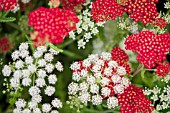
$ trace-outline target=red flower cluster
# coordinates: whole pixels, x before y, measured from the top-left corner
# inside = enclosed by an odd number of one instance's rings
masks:
[[[58,44],[63,42],[63,38],[68,35],[68,31],[69,32],[76,29],[76,22],[77,24],[79,20],[77,16],[73,12],[65,10],[67,11],[57,8],[50,8],[52,9],[41,7],[37,9],[29,14],[29,19],[28,24],[33,27],[36,32],[40,33],[37,38],[40,37],[41,37],[43,41],[46,38],[48,38],[48,41],[53,43]],[[36,38],[35,39],[36,41]]]
[[[115,20],[116,16],[120,16],[121,17],[124,12],[127,12],[130,16],[130,18],[133,18],[135,22],[142,21],[143,24],[145,25],[145,24],[154,22],[156,17],[157,17],[159,13],[157,12],[156,3],[159,1],[157,0],[96,0],[96,1],[92,3],[92,8],[91,12],[93,20],[95,20],[97,22],[109,20]]]
[[[152,113],[152,112],[154,108],[155,107],[151,106],[151,101],[148,99],[146,97],[143,93],[143,89],[141,88],[139,88],[133,85],[130,86],[126,89],[125,89],[124,93],[118,95],[118,99],[120,106],[121,104],[120,112],[123,113]]]
[[[84,3],[86,1],[84,0],[68,0],[69,2],[74,3]]]
[[[168,62],[164,62],[164,63],[158,66],[157,66],[156,70],[156,74],[160,76],[165,77],[170,71],[170,63]]]
[[[91,8],[92,19],[96,21],[96,22],[100,22],[110,20],[115,20],[116,18],[116,16],[120,16],[121,17],[124,11],[123,12],[123,7],[119,4],[115,1],[117,0],[96,0],[96,1],[92,3],[92,10]]]
[[[75,12],[80,12],[82,10],[82,6],[85,2],[85,0],[61,0],[62,4],[62,8],[65,10],[69,10]]]
[[[161,29],[166,27],[167,23],[163,18],[156,18],[154,22],[153,23],[154,26],[159,26]]]
[[[12,48],[12,44],[9,42],[8,38],[4,37],[5,38],[0,38],[0,54],[6,52],[7,52]]]
[[[0,0],[0,10],[2,10],[6,11],[14,9],[14,8],[17,4],[17,0]]]
[[[170,52],[170,34],[161,34],[157,35],[152,32],[147,30],[148,31],[143,31],[138,34],[134,34],[128,37],[125,42],[126,48],[127,50],[131,50],[138,53],[137,60],[139,60],[141,64],[142,64],[147,68],[154,68],[158,64],[162,64],[162,61],[165,60],[166,60],[166,56],[167,52]]]
[[[156,6],[156,2],[157,4],[158,0],[128,0],[123,7],[124,7],[125,12],[127,12],[130,16],[130,18],[133,18],[135,22],[142,21],[143,24],[152,23],[158,15],[157,9]]]
[[[117,61],[117,63],[121,66],[125,67],[126,69],[126,73],[129,74],[131,73],[131,69],[129,63],[128,65],[129,58],[127,54],[124,52],[126,51],[124,51],[118,47],[114,47],[112,50],[111,55],[112,53],[112,59],[116,61]]]

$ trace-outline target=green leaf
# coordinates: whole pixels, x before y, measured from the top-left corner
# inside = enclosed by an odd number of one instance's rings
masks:
[[[135,84],[137,87],[142,88],[144,86],[141,84]]]
[[[70,57],[78,59],[82,59],[82,56],[78,55],[79,54],[72,52],[74,51],[70,51],[64,50],[62,53]]]
[[[17,92],[15,95],[16,98],[17,96],[17,98],[21,96],[21,93]]]
[[[50,48],[51,48],[59,52],[63,52],[63,50],[58,48],[58,47],[51,43],[49,43]]]
[[[83,110],[83,113],[103,113],[103,112],[95,110],[96,109],[89,109],[87,108]]]
[[[145,76],[144,75],[146,71],[145,69],[142,69],[141,74],[142,79],[145,81]]]
[[[98,28],[100,32],[97,34],[96,35],[100,40],[104,42],[106,38],[104,35],[104,27],[100,27]]]
[[[0,18],[0,22],[12,22],[16,20],[16,18],[12,17],[2,17],[4,18]]]
[[[153,87],[153,81],[154,83],[153,75],[153,73],[152,75],[149,71],[145,71],[147,70],[143,68],[142,72],[141,70],[141,75],[142,81],[146,84],[144,85],[150,88]]]
[[[16,99],[14,98],[10,98],[9,101],[10,105],[14,105],[16,101]]]
[[[10,96],[14,96],[15,94],[15,92],[11,91],[10,94]]]
[[[26,35],[26,40],[27,38],[29,45],[30,43],[30,47],[33,53],[35,50],[32,40],[30,39],[31,38]]]

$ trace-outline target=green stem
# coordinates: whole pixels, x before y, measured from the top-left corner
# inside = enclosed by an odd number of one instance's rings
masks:
[[[4,13],[3,17],[6,17],[8,15],[9,11],[8,11]]]
[[[119,113],[121,112],[116,110],[110,109],[112,110],[107,110],[103,112],[105,113]]]
[[[144,70],[151,71],[156,71],[156,69],[146,69]]]
[[[35,74],[33,74],[33,86],[35,86]]]
[[[12,113],[13,111],[10,107],[8,108],[7,109],[4,113]]]
[[[103,113],[103,112],[92,109],[85,109],[84,108],[83,113]]]
[[[145,83],[145,78],[144,73],[145,75],[146,69],[145,71],[142,67],[141,76],[142,78]]]
[[[74,40],[70,40],[68,41],[63,45],[59,46],[62,48],[64,48],[74,42]]]
[[[133,77],[138,74],[138,73],[142,71],[143,67],[142,65],[139,65],[137,69],[132,76]]]
[[[33,53],[35,50],[35,49],[33,45],[33,43],[27,35],[26,34],[26,39],[27,39],[29,44],[32,51]]]
[[[51,43],[48,43],[48,45],[46,45],[53,49],[66,55],[74,58],[80,59],[83,58],[75,53],[65,50],[59,49],[58,47]]]
[[[155,74],[155,80],[153,81],[161,81],[161,77]]]
[[[170,12],[170,8],[167,12],[168,15]]]
[[[10,22],[6,23],[8,25],[13,28],[15,28],[15,29],[20,31],[20,29],[18,25],[13,23],[8,23]]]
[[[6,58],[6,54],[8,53],[5,52],[2,57],[2,59],[5,59]]]
[[[53,49],[59,52],[63,52],[63,50],[58,48],[58,47],[51,43],[48,43],[48,45],[46,45]]]
[[[62,52],[62,53],[73,58],[79,59],[83,59],[81,58],[83,57],[75,53],[65,50]]]
[[[97,38],[101,39],[99,33],[97,33],[96,36]]]

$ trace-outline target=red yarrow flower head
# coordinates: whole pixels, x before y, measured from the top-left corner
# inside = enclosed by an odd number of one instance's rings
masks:
[[[0,38],[0,54],[5,53],[3,52],[7,52],[13,47],[12,43],[7,39],[9,38],[4,37],[2,38]]]
[[[126,54],[124,50],[123,50],[118,47],[114,47],[112,50],[111,55],[112,55],[112,59],[116,61],[117,61],[117,63],[121,66],[122,66],[126,68],[126,73],[129,74],[131,73],[131,69],[129,63],[128,65],[129,58],[127,54]]]
[[[134,52],[138,53],[137,60],[139,60],[141,64],[143,64],[146,68],[150,69],[153,68],[159,64],[163,63],[161,62],[165,60],[166,60],[166,56],[169,51],[170,53],[170,34],[161,34],[157,35],[150,31],[146,30],[147,31],[143,31],[137,34],[134,34],[128,37],[127,38],[125,42],[126,48],[128,50],[132,50]]]
[[[153,23],[154,26],[157,26],[161,28],[161,29],[166,27],[167,23],[163,18],[156,18],[154,22]]]
[[[121,5],[116,2],[116,0],[97,0],[94,2],[92,2],[92,10],[91,8],[92,19],[96,21],[97,22],[101,22],[109,20],[115,20],[117,16],[121,17],[123,13],[124,13],[123,8]]]
[[[158,15],[159,13],[157,12],[156,3],[159,1],[157,0],[127,0],[129,1],[125,0],[128,2],[124,3],[124,5],[123,5],[125,12],[127,12],[130,16],[130,18],[133,18],[135,22],[141,21],[144,25],[148,23],[152,23]]]
[[[152,107],[151,105],[151,101],[148,99],[146,97],[143,92],[143,89],[141,88],[139,88],[133,85],[129,86],[126,90],[125,88],[124,93],[120,94],[118,94],[118,99],[120,106],[121,104],[120,111],[122,113],[152,113],[152,112],[154,109],[153,105]]]
[[[80,22],[79,21],[78,17],[72,12],[67,10],[63,10],[58,8],[53,8],[49,9],[49,8],[40,7],[29,14],[29,19],[28,24],[33,27],[35,32],[37,32],[41,34],[37,35],[37,39],[38,38],[42,37],[40,38],[44,39],[48,37],[48,41],[55,44],[59,44],[63,42],[64,37],[68,36],[68,33],[71,31],[76,29],[76,23]],[[36,38],[35,39],[36,41]]]
[[[83,9],[82,5],[87,1],[84,0],[61,0],[62,4],[62,8],[65,10],[69,10],[73,12],[79,12]]]
[[[9,10],[13,10],[16,5],[17,7],[17,0],[0,0],[0,10],[8,11]]]
[[[164,62],[164,63],[159,65],[159,67],[158,65],[156,69],[156,73],[159,77],[160,76],[164,77],[170,73],[170,63],[168,62]]]
[[[74,3],[84,3],[86,1],[84,0],[68,0],[69,2]]]

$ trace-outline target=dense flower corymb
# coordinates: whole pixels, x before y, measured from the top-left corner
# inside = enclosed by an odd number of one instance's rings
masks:
[[[131,50],[138,53],[137,60],[139,60],[141,64],[142,64],[147,68],[153,68],[158,65],[156,64],[161,64],[163,60],[166,60],[166,55],[169,51],[170,53],[170,34],[161,34],[157,35],[150,31],[146,30],[147,31],[143,31],[138,34],[134,34],[128,37],[127,38],[125,42],[126,48],[127,50]]]
[[[41,93],[45,93],[48,97],[53,95],[55,93],[55,89],[54,85],[55,85],[57,81],[57,77],[53,72],[55,69],[60,72],[63,71],[63,67],[61,63],[59,61],[55,62],[54,61],[54,56],[58,55],[59,52],[51,48],[49,49],[45,46],[38,46],[34,53],[33,51],[33,56],[29,51],[29,47],[28,43],[21,43],[20,47],[19,45],[19,50],[15,50],[12,54],[11,56],[13,61],[12,63],[3,67],[2,72],[4,77],[8,77],[9,81],[9,83],[7,82],[8,86],[10,86],[10,89],[6,90],[8,91],[15,92],[13,91],[17,92],[18,89],[23,88],[28,88],[28,92],[31,98],[25,97],[19,98],[18,96],[18,100],[15,103],[16,107],[13,111],[13,113],[41,113],[41,111],[50,113],[49,112],[53,109],[58,109],[62,107],[62,104],[60,100],[56,98],[55,99],[51,101],[51,104],[45,103],[44,104],[41,102],[43,98]],[[42,108],[38,105],[42,104]]]
[[[157,85],[152,88],[153,89],[146,88],[144,91],[145,95],[147,95],[150,99],[151,101],[152,99],[153,103],[156,103],[154,107],[155,107],[155,110],[151,113],[161,113],[162,111],[167,112],[163,110],[168,110],[170,107],[170,86],[168,84],[162,88],[158,87]],[[169,74],[167,77],[170,76]]]
[[[7,39],[9,38],[3,37],[5,38],[0,38],[0,45],[1,43],[0,48],[0,54],[6,52],[7,52],[13,47],[12,43]]]
[[[115,20],[116,18],[116,16],[120,16],[121,17],[123,13],[123,7],[119,4],[115,1],[117,0],[97,0],[94,2],[92,2],[92,10],[91,8],[92,19],[96,21],[97,22],[101,22],[109,20]]]
[[[69,32],[69,37],[73,39],[74,40],[75,40],[77,35],[83,35],[78,42],[78,47],[79,49],[82,48],[84,49],[87,42],[90,42],[88,41],[99,32],[99,28],[98,30],[99,27],[103,27],[105,22],[100,22],[96,23],[91,19],[91,15],[89,10],[87,9],[85,10],[84,11],[83,9],[82,14],[78,15],[79,20],[80,20],[76,25],[76,30],[74,31]]]
[[[152,113],[152,112],[154,108],[155,107],[151,106],[151,101],[148,99],[146,97],[143,92],[143,89],[141,88],[137,88],[136,86],[132,85],[130,86],[126,89],[125,89],[124,93],[118,95],[118,99],[120,106],[121,104],[120,112],[123,113]]]
[[[75,12],[79,12],[84,8],[82,6],[85,2],[85,0],[61,0],[62,4],[62,8],[65,10],[69,10]]]
[[[159,65],[159,66],[156,67],[156,74],[160,76],[164,77],[169,74],[170,70],[170,63],[168,62],[164,62],[164,63]]]
[[[127,73],[124,67],[119,65],[116,61],[112,60],[112,57],[110,53],[104,52],[99,56],[96,54],[88,55],[90,56],[86,59],[82,61],[76,62],[71,65],[71,68],[73,73],[72,78],[75,82],[70,83],[68,87],[68,94],[77,97],[83,104],[87,104],[87,102],[92,102],[93,105],[97,105],[102,104],[102,100],[107,100],[107,105],[109,109],[114,108],[119,105],[118,104],[118,100],[114,95],[123,93],[126,88],[130,85],[130,80],[123,76]]]
[[[125,12],[127,12],[130,16],[130,18],[133,18],[135,22],[141,21],[143,24],[152,23],[158,15],[158,13],[156,7],[156,3],[159,1],[157,0],[127,0],[123,7]]]
[[[34,40],[37,40],[37,38],[41,38],[43,40],[47,39],[46,40],[53,43],[58,44],[63,42],[64,37],[68,36],[68,32],[69,32],[76,29],[76,24],[79,20],[75,14],[73,12],[65,10],[67,11],[57,8],[50,8],[52,9],[41,7],[37,9],[29,14],[29,19],[28,24],[33,27],[36,32],[38,32],[37,37],[36,36]]]
[[[156,26],[160,27],[161,29],[166,27],[167,23],[163,18],[157,18],[153,21],[153,25]]]
[[[157,12],[156,3],[159,1],[157,0],[96,0],[96,1],[92,3],[92,9],[91,11],[92,17],[96,22],[110,20],[115,20],[117,15],[121,17],[124,12],[128,13],[130,16],[130,18],[133,18],[135,22],[141,21],[143,24],[152,23],[158,15],[159,13]]]
[[[116,61],[117,61],[117,63],[121,66],[125,67],[127,75],[128,74],[132,73],[131,72],[130,65],[128,64],[129,58],[127,54],[124,52],[126,51],[124,51],[118,47],[114,47],[112,50],[111,55],[112,55],[112,59]]]
[[[17,6],[17,0],[0,0],[0,10],[9,11],[7,10],[12,10],[16,7],[14,6]]]

